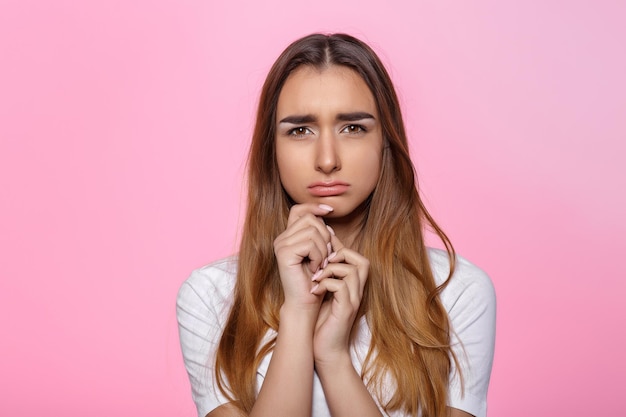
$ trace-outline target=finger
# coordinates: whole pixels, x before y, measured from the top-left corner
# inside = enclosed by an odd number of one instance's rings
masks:
[[[275,242],[274,248],[276,256],[284,260],[289,265],[299,264],[308,258],[308,267],[312,274],[321,267],[327,257],[327,245],[325,240],[314,226],[310,226],[294,233],[288,236],[283,236]]]
[[[341,241],[335,234],[333,230],[330,226],[327,226],[328,231],[329,229],[330,235],[330,240],[332,247],[335,252],[337,252],[345,247],[345,246]]]
[[[312,274],[319,269],[324,259],[324,255],[320,251],[318,247],[311,241],[307,240],[308,241],[301,241],[289,246],[282,246],[275,248],[276,257],[285,265],[289,267],[302,264],[306,261],[306,266]]]
[[[325,226],[323,219],[315,216],[309,213],[308,213],[296,219],[292,224],[290,224],[287,228],[281,235],[288,236],[304,228],[310,227],[314,227],[318,230],[319,234],[323,236],[326,241],[330,243],[331,239],[331,234]]]
[[[319,247],[320,251],[325,253],[325,257],[327,256],[328,242],[326,238],[315,225],[311,224],[307,225],[303,225],[296,230],[290,230],[280,235],[275,241],[274,247],[285,246],[289,246],[298,242],[307,240],[311,240]]]
[[[318,217],[321,217],[326,215],[333,211],[333,207],[323,204],[318,204],[307,203],[303,204],[299,204],[292,206],[289,212],[288,222],[288,226],[299,219],[307,214],[311,214]]]
[[[363,292],[363,286],[361,285],[361,281],[358,275],[358,270],[355,266],[343,263],[338,264],[330,264],[325,268],[314,275],[312,279],[321,283],[321,282],[329,280],[339,280],[345,283],[349,293],[350,302],[357,307],[360,305]]]
[[[324,256],[325,258],[332,251],[332,247],[330,243],[330,232],[325,226],[324,221],[319,217],[317,217],[310,213],[305,213],[288,226],[286,230],[277,237],[274,243],[275,248],[283,242],[287,242],[292,243],[296,239],[302,238],[302,231],[305,230],[312,235],[314,234],[314,230],[316,230],[318,235],[323,239],[325,251],[324,251],[320,245],[320,251],[325,252]]]
[[[353,317],[358,308],[359,304],[355,305],[350,295],[350,290],[346,282],[343,280],[327,278],[323,280],[318,284],[312,288],[311,293],[320,296],[327,293],[331,293],[333,296],[333,307],[332,305],[333,314],[337,314],[339,317],[348,318]]]
[[[364,286],[369,274],[369,260],[357,252],[343,246],[342,248],[330,254],[328,258],[329,265],[344,263],[354,265],[357,269],[361,287]],[[332,243],[336,241],[331,238]],[[333,244],[333,248],[335,248],[334,243]]]
[[[327,256],[332,251],[332,247],[330,243],[331,239],[331,235],[329,231],[326,227],[323,220],[319,217],[317,217],[310,213],[305,213],[288,226],[286,230],[279,236],[280,239],[291,236],[303,229],[314,227],[323,238],[325,241],[325,245],[327,248]]]

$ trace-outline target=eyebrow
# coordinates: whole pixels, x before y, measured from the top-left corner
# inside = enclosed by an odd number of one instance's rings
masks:
[[[351,113],[346,113],[338,114],[337,116],[337,120],[340,121],[357,121],[365,119],[375,119],[374,116],[368,113],[364,112],[355,112]]]
[[[341,121],[357,121],[367,119],[372,119],[376,120],[374,116],[366,112],[353,112],[351,113],[341,113],[336,116],[336,120]],[[280,120],[279,124],[285,123],[294,124],[298,124],[311,123],[317,120],[315,116],[311,115],[294,115],[292,116],[288,116]]]
[[[301,124],[310,123],[316,121],[315,117],[311,115],[294,115],[292,116],[288,116],[283,119],[278,123],[280,124],[284,123],[295,124]]]

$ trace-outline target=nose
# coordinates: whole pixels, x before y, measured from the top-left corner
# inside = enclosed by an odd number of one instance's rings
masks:
[[[340,169],[341,169],[341,164],[337,147],[336,139],[332,132],[323,132],[318,139],[316,151],[316,170],[328,174]]]

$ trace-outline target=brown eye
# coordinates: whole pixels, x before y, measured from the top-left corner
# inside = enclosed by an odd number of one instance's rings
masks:
[[[362,125],[352,124],[345,127],[342,132],[350,134],[357,134],[365,132],[366,130]]]
[[[306,127],[298,127],[291,129],[287,132],[288,136],[301,137],[303,137],[307,135],[312,133],[310,129]]]

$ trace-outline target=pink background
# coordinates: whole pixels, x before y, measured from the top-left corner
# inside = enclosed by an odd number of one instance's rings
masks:
[[[242,192],[241,179],[257,96],[268,66],[291,40],[314,31],[347,31],[369,42],[387,63],[400,93],[423,191],[428,204],[461,253],[490,273],[499,295],[497,347],[489,399],[491,417],[617,415],[623,413],[626,341],[624,329],[626,173],[621,162],[626,154],[626,60],[624,52],[626,3],[619,1],[350,1],[282,2],[170,0],[130,1],[2,0],[0,14],[0,416],[89,415],[194,416],[194,410],[178,344],[174,305],[177,288],[193,269],[236,250]]]

